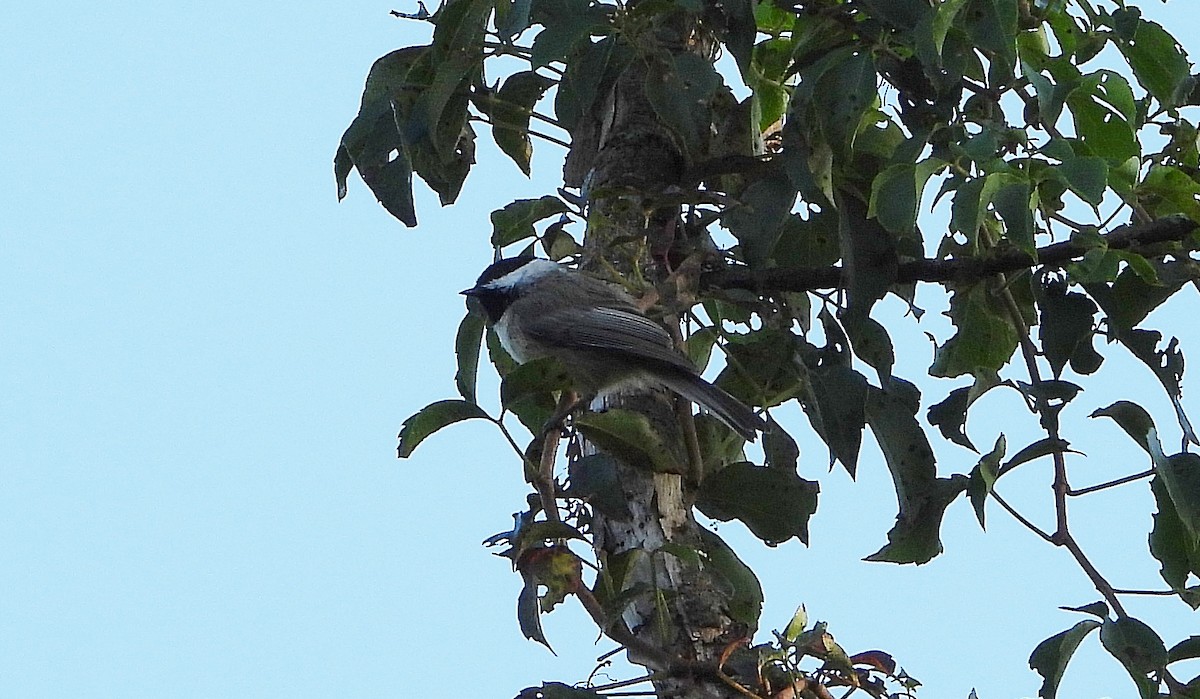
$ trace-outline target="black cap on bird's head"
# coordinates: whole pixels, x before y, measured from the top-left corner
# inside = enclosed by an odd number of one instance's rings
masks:
[[[561,269],[557,263],[529,255],[522,255],[496,261],[484,270],[473,287],[459,293],[478,299],[492,324],[497,323],[510,303],[521,294],[531,281],[546,274]]]

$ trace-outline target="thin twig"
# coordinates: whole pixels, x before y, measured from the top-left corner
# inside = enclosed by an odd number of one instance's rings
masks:
[[[1173,590],[1142,590],[1120,589],[1113,588],[1114,593],[1121,595],[1161,596],[1174,596],[1178,594],[1178,592]]]
[[[1155,471],[1152,468],[1143,472],[1110,481],[1087,487],[1078,489],[1070,489],[1066,492],[1068,496],[1079,496],[1117,486],[1121,485],[1154,475]]]
[[[1066,547],[1100,593],[1119,617],[1128,616],[1111,585],[1089,560],[1069,530],[1067,499],[1070,488],[1068,481],[1064,452],[1060,447],[1052,452],[1054,467],[1054,478],[1052,486],[1055,501],[1056,529],[1049,541],[1058,546]],[[1036,351],[1019,308],[1007,285],[1003,284],[1001,295],[1012,322],[1017,329],[1022,353],[1033,385],[1039,388],[1043,383],[1036,359]],[[1039,390],[1035,397],[1041,424],[1049,438],[1060,442],[1058,419],[1058,411],[1050,406],[1043,393]]]
[[[1053,537],[1026,518],[1010,505],[994,490],[991,493],[994,499],[1015,519],[1024,526],[1038,536],[1049,543],[1053,543]]]
[[[495,122],[489,118],[480,116],[472,116],[470,120],[485,123],[495,128],[504,128],[519,131],[565,148],[570,148],[570,143],[561,140],[543,133],[532,130],[520,125],[507,124]]]

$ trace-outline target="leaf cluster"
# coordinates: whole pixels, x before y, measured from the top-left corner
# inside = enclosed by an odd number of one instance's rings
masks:
[[[592,170],[617,85],[634,85],[681,158],[677,179],[636,194],[647,230],[606,242],[604,258],[635,261],[627,283],[642,290],[655,283],[667,317],[683,316],[686,351],[701,367],[718,351],[726,362],[715,383],[746,403],[767,410],[795,401],[829,450],[828,464],[856,474],[864,432],[871,431],[894,482],[899,511],[885,543],[867,560],[921,564],[942,552],[940,529],[946,508],[965,493],[982,527],[991,501],[1050,543],[1068,549],[1105,599],[1103,612],[1038,646],[1030,663],[1045,679],[1042,696],[1053,696],[1071,651],[1096,627],[1105,648],[1129,670],[1142,695],[1192,692],[1166,669],[1196,645],[1188,640],[1168,652],[1153,631],[1123,611],[1117,590],[1090,566],[1066,523],[1066,498],[1148,477],[1158,510],[1148,542],[1171,594],[1195,608],[1200,604],[1200,476],[1191,446],[1200,444],[1182,405],[1183,354],[1177,340],[1145,325],[1154,310],[1199,279],[1200,173],[1196,112],[1200,94],[1189,57],[1169,32],[1127,3],[994,0],[727,0],[720,3],[653,0],[626,5],[584,0],[452,0],[433,14],[434,41],[388,54],[371,68],[358,114],[339,143],[334,165],[340,198],[354,169],[390,213],[414,226],[413,173],[451,204],[473,164],[474,123],[488,122],[497,145],[527,175],[537,124],[565,131],[568,188],[581,185]],[[739,520],[767,544],[807,539],[820,488],[800,475],[794,441],[781,425],[765,436],[765,464],[751,463],[738,436],[702,416],[695,419],[696,470],[634,411],[580,417],[576,428],[607,454],[656,472],[695,474],[695,507],[714,520]],[[1125,401],[1092,413],[1115,420],[1150,455],[1150,470],[1113,483],[1073,491],[1067,476],[1069,443],[1060,433],[1059,414],[1080,397],[1111,351],[1125,351],[1143,364],[1168,395],[1183,448],[1166,456],[1149,414]],[[484,418],[506,428],[476,403],[475,376],[483,343],[503,379],[502,406],[536,434],[567,386],[562,372],[544,364],[514,367],[475,314],[467,314],[457,338],[459,400],[434,403],[404,423],[401,457],[438,429],[463,419]],[[595,203],[631,193],[587,189],[514,202],[492,214],[494,249],[540,248],[554,260],[573,259],[583,242],[566,231],[573,221],[604,228]],[[896,354],[888,329],[871,315],[888,294],[903,300],[920,320],[914,286],[924,280],[943,285],[954,331],[937,341],[933,364],[915,371],[960,383],[929,407]],[[926,425],[950,443],[977,452],[967,426],[973,405],[996,387],[1016,390],[1046,435],[1009,455],[1004,433],[969,472],[941,476]],[[582,532],[592,510],[617,519],[626,514],[611,460],[573,461],[565,496]],[[1035,461],[1053,468],[1056,526],[1045,531],[1009,505],[996,489],[1002,476]],[[633,596],[660,593],[624,584],[613,561],[598,561],[597,597],[612,616]],[[716,565],[723,543],[648,555],[679,555],[698,564]],[[489,85],[483,66],[501,55],[529,65]],[[755,581],[731,585],[752,623],[762,600]],[[738,76],[722,76],[712,64],[720,50],[733,57]],[[926,212],[940,204],[949,212],[933,237]],[[730,84],[737,79],[750,93],[739,101]],[[754,575],[733,564],[730,580]]]

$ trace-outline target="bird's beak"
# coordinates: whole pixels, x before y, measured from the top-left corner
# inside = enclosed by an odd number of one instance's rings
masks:
[[[472,287],[472,288],[460,291],[460,295],[471,296],[475,296],[479,295],[483,290],[479,287]]]

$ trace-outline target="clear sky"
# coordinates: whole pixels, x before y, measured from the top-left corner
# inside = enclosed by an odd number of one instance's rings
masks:
[[[612,643],[592,644],[596,631],[572,601],[544,621],[558,657],[520,637],[514,611],[520,579],[479,543],[509,526],[526,495],[518,464],[494,430],[467,423],[428,440],[407,462],[395,459],[395,436],[403,419],[430,401],[454,396],[453,334],[464,308],[458,294],[490,259],[488,213],[510,200],[554,191],[559,155],[543,146],[528,181],[481,136],[480,164],[455,207],[445,210],[418,184],[419,229],[405,230],[355,181],[344,204],[336,201],[330,163],[339,136],[353,115],[370,62],[390,49],[424,40],[424,29],[386,14],[414,7],[386,2],[296,2],[23,3],[5,9],[0,47],[0,193],[0,697],[510,697],[541,680],[581,681]],[[1065,553],[1038,542],[995,509],[982,535],[965,500],[950,507],[943,530],[947,553],[924,567],[860,563],[882,544],[895,512],[894,495],[877,449],[865,444],[858,483],[824,469],[825,455],[798,410],[779,415],[804,441],[803,475],[822,482],[810,549],[794,542],[769,551],[733,523],[719,530],[759,573],[768,594],[763,629],[781,628],[800,602],[851,652],[883,647],[926,685],[921,697],[1033,697],[1040,681],[1025,665],[1035,643],[1080,619],[1055,607],[1087,604],[1098,597]],[[1151,384],[1146,368],[1114,359],[1066,415],[1068,438],[1095,457],[1073,470],[1081,485],[1142,470],[1146,460],[1119,430],[1083,416],[1120,397],[1150,406],[1171,441],[1178,435],[1162,392],[1134,393],[1128,377]],[[1144,544],[1151,510],[1145,482],[1088,500],[1074,509],[1086,548],[1117,584],[1128,587],[1162,587]],[[1061,697],[1131,697],[1133,685],[1092,636],[1068,673]],[[988,396],[970,434],[982,447],[1003,430],[1016,447],[1036,438],[1033,421],[1013,396]],[[940,299],[928,294],[926,322],[897,332],[902,377],[923,374],[931,356],[924,330],[946,337]],[[1173,642],[1200,631],[1197,616],[1179,602],[1135,599],[1129,606]],[[1144,6],[1200,57],[1194,2],[1146,0]],[[1046,522],[1046,468],[1028,465],[1001,487]],[[1181,336],[1187,352],[1200,350],[1193,289],[1151,320]],[[976,457],[935,437],[944,473],[969,470]],[[926,382],[926,407],[958,384]],[[485,366],[480,391],[494,403],[495,383]],[[875,315],[886,323],[900,317],[890,305]]]

